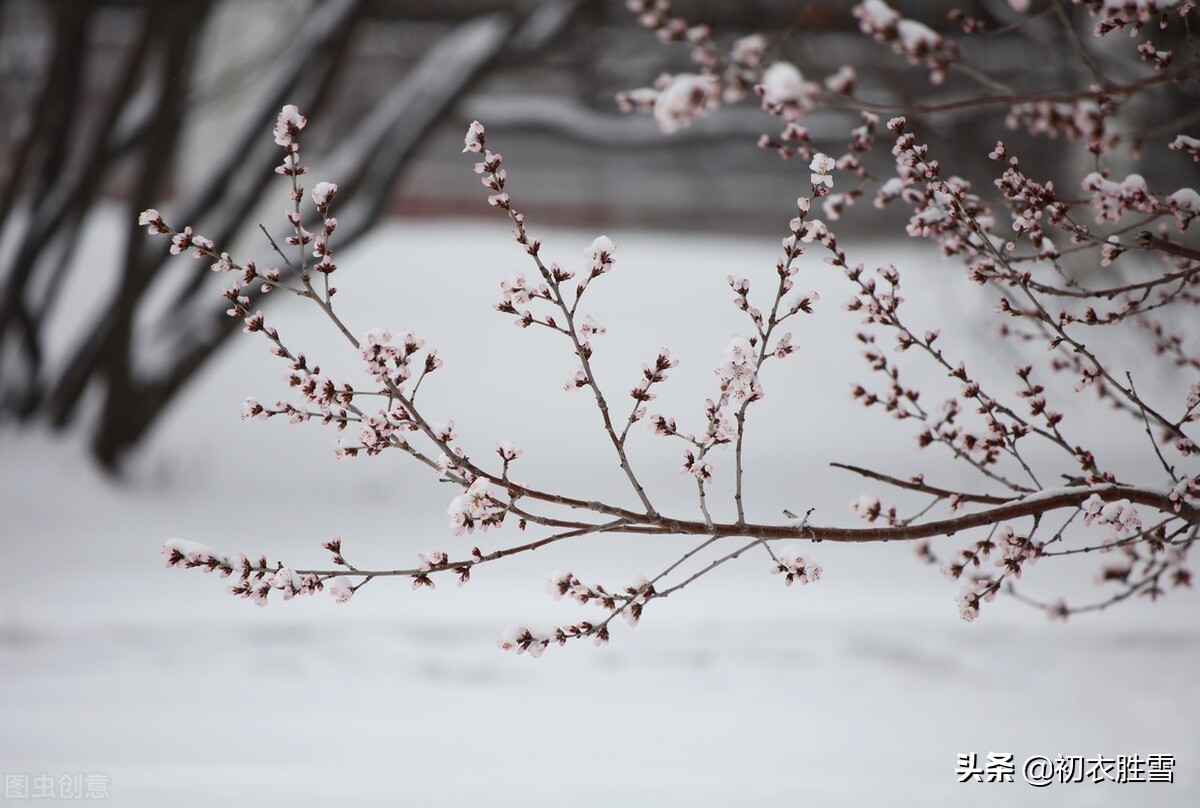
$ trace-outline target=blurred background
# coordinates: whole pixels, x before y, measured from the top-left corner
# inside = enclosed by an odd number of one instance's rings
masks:
[[[1008,602],[969,627],[957,620],[955,588],[902,547],[820,548],[826,581],[787,592],[759,560],[729,571],[601,650],[574,647],[532,665],[494,650],[501,629],[520,620],[575,621],[583,615],[542,592],[549,571],[582,563],[576,574],[617,585],[671,563],[681,549],[628,540],[516,561],[457,592],[413,593],[375,583],[342,609],[327,602],[276,604],[261,613],[200,574],[161,570],[158,544],[173,534],[302,566],[324,562],[318,543],[338,533],[372,564],[391,567],[451,541],[441,513],[452,492],[393,457],[334,463],[327,431],[239,422],[240,400],[282,396],[281,366],[229,319],[208,264],[171,256],[135,222],[151,206],[175,226],[190,224],[238,257],[273,262],[257,224],[279,231],[286,199],[270,129],[281,105],[294,102],[310,120],[302,141],[310,180],[338,183],[339,299],[356,327],[414,328],[447,361],[428,404],[457,419],[466,446],[512,437],[527,450],[526,473],[584,495],[626,496],[586,400],[561,396],[571,357],[490,312],[499,279],[526,268],[460,149],[467,122],[485,121],[490,146],[504,153],[515,202],[565,267],[602,231],[618,243],[618,274],[594,292],[595,317],[610,328],[596,362],[619,391],[662,344],[685,361],[659,405],[695,420],[728,335],[746,329],[727,299],[727,272],[766,281],[809,168],[753,146],[777,125],[750,101],[664,138],[649,117],[618,113],[613,95],[690,65],[685,47],[660,45],[618,1],[588,0],[389,2],[378,0],[0,0],[0,571],[0,772],[17,777],[103,775],[114,804],[552,805],[567,796],[580,804],[788,805],[803,797],[829,805],[1010,805],[1013,794],[1055,805],[1128,805],[1129,789],[1154,788],[1153,805],[1197,805],[1200,703],[1191,681],[1200,664],[1194,595],[1059,626]],[[797,326],[801,357],[769,386],[753,448],[762,460],[751,503],[763,520],[816,505],[824,523],[849,523],[860,482],[828,474],[831,459],[890,471],[958,473],[949,462],[913,468],[911,435],[850,405],[844,391],[861,373],[852,318],[836,310],[848,289],[813,256],[802,283],[822,292],[829,313]],[[932,89],[925,73],[859,34],[848,2],[676,0],[677,14],[712,25],[722,43],[758,30],[812,81],[854,64],[861,96],[885,103],[946,100],[974,88],[955,77]],[[973,348],[989,337],[977,320],[994,305],[926,247],[902,239],[904,212],[859,204],[837,229],[853,260],[905,266],[915,315]],[[1007,1],[891,3],[953,37],[952,7],[988,20],[998,33],[960,40],[972,64],[1022,89],[1087,86],[1053,3],[1020,29]],[[1177,785],[1032,788],[955,783],[956,752],[1033,754],[1177,754]],[[922,119],[922,138],[984,190],[995,170],[986,155],[1001,135],[1021,151],[1028,172],[1073,183],[1093,167],[1078,145],[1005,131],[1002,111],[964,112]],[[1197,126],[1193,99],[1161,93],[1123,107],[1114,125],[1156,147],[1112,163],[1173,190],[1187,161],[1161,146]],[[294,301],[269,300],[268,315],[323,363],[354,367],[328,326]],[[681,512],[695,507],[674,455],[646,437],[633,451],[663,502]],[[823,108],[804,121],[816,146],[840,155],[857,113]],[[1132,478],[1156,468],[1147,443],[1119,428],[1103,446]],[[1139,74],[1126,38],[1086,43],[1118,79]],[[1043,595],[1093,593],[1092,570],[1042,579]],[[1111,428],[1105,408],[1079,407],[1083,438]],[[999,346],[978,361],[1000,374],[1015,358]],[[1072,28],[1087,38],[1091,23],[1064,3]],[[911,379],[938,387],[938,374],[916,369]],[[1161,45],[1186,42],[1173,27]]]
[[[618,114],[613,93],[649,83],[664,70],[689,69],[685,46],[658,46],[621,3],[602,0],[383,2],[379,0],[180,2],[6,0],[0,4],[0,261],[0,417],[63,429],[87,417],[93,457],[110,470],[140,442],[234,327],[204,287],[202,266],[160,272],[167,257],[135,227],[136,212],[154,206],[223,244],[263,251],[253,239],[277,156],[266,131],[283,103],[296,103],[312,120],[304,139],[308,159],[340,185],[343,248],[386,217],[429,218],[485,214],[454,145],[469,120],[483,119],[511,161],[522,166],[520,193],[525,209],[546,224],[622,224],[743,234],[778,233],[806,169],[745,145],[772,127],[752,103],[726,110],[671,138],[662,137],[648,117]],[[767,34],[773,51],[817,80],[846,62],[858,67],[861,95],[884,103],[951,98],[970,86],[955,78],[932,91],[924,72],[859,34],[848,3],[682,1],[675,8],[688,19],[707,21],[726,40],[757,30]],[[1000,33],[961,39],[969,60],[998,79],[1032,90],[1087,81],[1053,14],[1006,32],[1015,15],[1004,0],[965,4],[965,10],[990,22]],[[124,209],[117,284],[94,292],[110,301],[69,337],[48,333],[72,271],[89,271],[77,257],[88,214],[102,205]],[[996,111],[965,112],[923,120],[932,148],[952,152],[961,175],[988,178],[986,155],[998,135]],[[1165,120],[1177,127],[1189,100],[1178,93],[1127,106],[1120,113],[1148,133]],[[1043,138],[1025,164],[1052,177],[1082,168],[1067,143]],[[855,113],[824,108],[805,121],[817,146],[837,151]],[[937,22],[963,3],[900,3],[898,9]],[[1139,168],[1151,178],[1172,168],[1154,149]],[[865,207],[843,227],[868,234],[877,228]],[[166,341],[175,346],[169,357],[149,346]],[[1113,42],[1095,46],[1101,59]]]

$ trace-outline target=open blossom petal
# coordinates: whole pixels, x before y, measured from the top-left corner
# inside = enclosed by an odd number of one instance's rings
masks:
[[[836,167],[836,160],[823,153],[818,153],[814,155],[809,167],[812,172],[810,179],[813,186],[823,185],[832,188],[833,184],[833,178],[828,174]]]

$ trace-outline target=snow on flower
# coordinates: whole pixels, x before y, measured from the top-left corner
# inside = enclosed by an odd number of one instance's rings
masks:
[[[869,34],[876,31],[889,29],[896,25],[901,19],[900,13],[881,0],[866,0],[855,7],[853,14],[860,19],[860,27],[863,32]]]
[[[972,592],[963,592],[958,597],[958,601],[960,614],[963,619],[968,622],[974,621],[979,616],[980,601],[979,596]]]
[[[718,367],[715,372],[721,381],[722,392],[737,400],[762,397],[762,389],[757,380],[755,364],[758,358],[755,348],[746,337],[734,336],[723,353],[725,360]]]
[[[455,535],[471,534],[477,526],[483,530],[498,522],[496,518],[502,514],[502,510],[494,498],[490,484],[486,478],[480,477],[473,482],[464,493],[454,497],[447,509],[449,525]]]
[[[194,563],[201,562],[215,555],[208,546],[196,542],[178,538],[171,538],[164,543],[161,553],[168,558],[167,567],[176,566],[184,562]]]
[[[764,73],[759,88],[762,95],[762,108],[791,124],[813,109],[820,94],[820,86],[805,80],[796,66],[786,61],[776,61]]]
[[[825,79],[825,85],[830,91],[847,96],[853,92],[857,79],[857,74],[854,68],[849,66],[844,65],[835,73]]]
[[[1094,493],[1081,506],[1085,515],[1084,522],[1088,526],[1095,522],[1101,525],[1110,525],[1118,535],[1128,535],[1137,533],[1142,529],[1142,523],[1138,513],[1130,501],[1126,499],[1117,500],[1112,502],[1106,502]]]
[[[1200,139],[1195,138],[1180,134],[1175,137],[1175,140],[1167,147],[1172,150],[1179,151],[1183,151],[1191,154],[1194,162],[1200,162]]]
[[[615,251],[615,246],[609,237],[605,235],[600,235],[584,250],[584,254],[594,261],[598,261],[606,254],[611,257]]]
[[[806,560],[802,554],[805,548],[798,544],[789,544],[776,553],[778,564],[772,568],[771,574],[785,574],[785,583],[788,587],[796,580],[802,585],[820,580],[822,573],[822,568],[818,565]]]
[[[343,604],[350,600],[354,592],[353,588],[348,578],[344,576],[339,576],[329,581],[329,590],[331,595],[337,603]]]
[[[338,190],[338,185],[328,182],[319,182],[312,189],[311,196],[319,211],[323,212],[335,196]]]
[[[851,508],[860,518],[872,522],[879,518],[882,509],[882,505],[879,498],[864,494],[851,503]]]
[[[573,372],[563,386],[565,391],[570,392],[580,388],[588,384],[588,378],[585,372],[581,369]]]
[[[294,105],[286,105],[282,109],[277,118],[276,124],[273,131],[275,143],[281,146],[288,147],[294,144],[296,135],[304,128],[307,122],[307,118],[299,113],[298,107]]]
[[[1193,189],[1189,187],[1180,189],[1166,197],[1166,201],[1172,205],[1190,211],[1200,213],[1200,195]]]
[[[252,419],[266,420],[270,415],[263,406],[263,405],[253,398],[247,398],[243,403],[240,415],[242,420],[248,420]]]
[[[526,653],[535,658],[540,657],[549,644],[550,638],[537,635],[525,626],[514,626],[505,631],[498,643],[499,647],[504,650],[515,650],[516,654]]]
[[[577,580],[570,571],[565,571],[557,570],[551,574],[550,578],[547,584],[547,592],[553,596],[555,600],[559,600],[565,595],[572,590]]]
[[[470,125],[464,140],[465,145],[462,152],[481,152],[483,149],[485,134],[484,126],[478,121],[473,121]]]
[[[523,454],[523,450],[519,448],[511,441],[504,440],[496,442],[494,448],[503,461],[510,462],[519,458]]]
[[[140,213],[138,221],[140,226],[146,226],[151,234],[159,235],[166,234],[170,232],[166,226],[161,214],[157,209],[148,209]]]
[[[606,333],[606,328],[598,323],[589,315],[585,317],[582,323],[579,327],[579,334],[584,340],[588,340],[593,336],[599,336]]]
[[[429,422],[429,427],[436,439],[444,443],[448,443],[454,440],[458,436],[454,430],[454,421],[450,420],[446,422]]]
[[[942,42],[942,37],[927,26],[917,21],[909,19],[901,19],[897,24],[897,31],[901,42],[907,50],[916,51],[923,49],[930,50],[938,48]]]
[[[797,66],[785,61],[776,61],[764,73],[762,79],[764,98],[773,104],[783,104],[797,101],[804,97],[807,84]]]
[[[756,358],[756,352],[748,339],[740,336],[734,336],[725,350],[724,355],[727,361],[734,365],[744,365],[753,362]]]
[[[768,46],[766,38],[761,34],[753,34],[735,40],[731,47],[730,52],[733,59],[741,64],[751,68],[758,67],[761,63],[762,57]]]
[[[424,572],[428,572],[436,568],[446,565],[448,561],[448,555],[445,551],[437,550],[424,551],[417,554],[419,569]]]
[[[654,104],[653,114],[660,129],[664,134],[670,134],[690,125],[693,120],[715,111],[719,105],[719,84],[714,78],[697,74],[684,73],[673,76],[658,95]]]

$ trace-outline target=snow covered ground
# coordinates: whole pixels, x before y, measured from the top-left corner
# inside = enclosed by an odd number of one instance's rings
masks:
[[[997,601],[972,625],[958,619],[955,586],[900,546],[812,548],[826,575],[815,585],[787,588],[752,554],[649,609],[637,630],[620,625],[607,649],[579,643],[532,660],[498,651],[495,641],[509,624],[568,623],[587,614],[544,593],[548,572],[568,567],[585,580],[617,585],[665,566],[688,544],[676,539],[600,538],[485,567],[461,590],[444,581],[431,593],[377,580],[341,607],[325,596],[258,608],[224,594],[222,582],[196,572],[164,569],[158,546],[172,535],[304,566],[326,562],[319,542],[340,533],[350,559],[361,565],[406,565],[418,551],[464,547],[446,528],[444,510],[452,492],[396,456],[336,462],[327,430],[238,420],[243,397],[272,401],[283,393],[281,366],[258,339],[236,339],[157,429],[124,481],[98,476],[74,446],[34,434],[0,433],[0,772],[15,779],[99,773],[115,806],[361,805],[477,806],[640,805],[723,806],[1200,805],[1200,627],[1192,593],[1059,624],[1015,603]],[[571,491],[628,500],[587,397],[560,390],[573,365],[564,347],[489,310],[501,277],[526,268],[503,227],[451,222],[391,225],[340,258],[339,301],[357,331],[380,325],[416,331],[447,363],[422,391],[427,407],[455,420],[463,444],[480,455],[495,439],[513,439],[525,449],[520,475]],[[954,467],[912,454],[911,432],[848,402],[848,383],[868,378],[852,344],[845,281],[813,257],[797,284],[822,291],[819,312],[795,328],[800,354],[765,377],[768,397],[751,417],[749,509],[759,520],[816,506],[815,522],[851,524],[848,503],[866,488],[828,461],[869,464],[898,473],[957,473]],[[729,302],[727,272],[767,285],[777,248],[770,242],[615,232],[617,272],[597,282],[587,311],[610,330],[596,341],[598,370],[612,391],[625,390],[661,344],[682,360],[655,407],[695,425],[722,347],[744,324]],[[1033,755],[1174,755],[1174,784],[1062,784],[956,783],[958,753]],[[913,267],[907,295],[919,320],[969,332],[989,301],[955,294],[962,273],[909,248],[878,245],[851,258]],[[662,510],[694,513],[676,447],[643,431],[632,452]],[[271,312],[282,333],[330,368],[353,367],[353,358],[318,315],[283,300]],[[1096,596],[1093,561],[1078,566],[1041,565],[1025,576],[1032,595]],[[576,266],[595,233],[541,230],[551,259]],[[1130,443],[1106,442],[1124,469],[1153,471],[1153,459],[1134,433]],[[78,288],[61,320],[103,296]],[[1082,429],[1103,430],[1106,416],[1096,414]],[[1013,364],[998,348],[995,369]],[[504,538],[474,536],[483,547]]]

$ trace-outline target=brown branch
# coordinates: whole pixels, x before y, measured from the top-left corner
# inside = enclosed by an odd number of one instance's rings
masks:
[[[912,480],[905,480],[856,466],[834,462],[830,466],[847,470],[868,478],[883,482],[896,487],[936,496],[940,498],[955,498],[967,502],[998,505],[1010,503],[1013,499],[988,495],[964,493],[929,485],[925,483]]]

